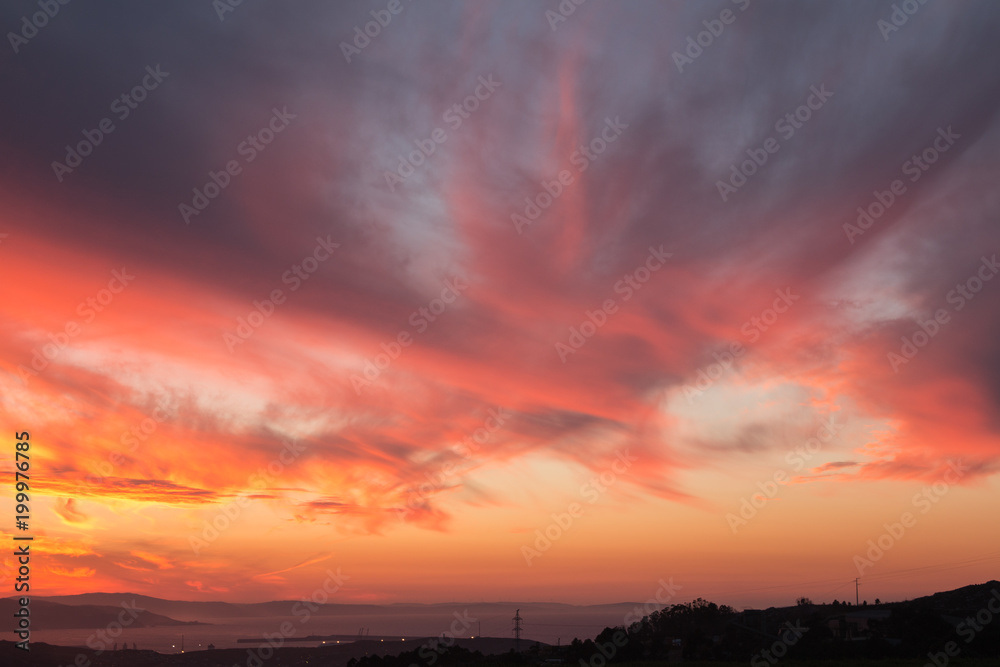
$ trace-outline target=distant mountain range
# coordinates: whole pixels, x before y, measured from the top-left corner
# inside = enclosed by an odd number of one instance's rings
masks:
[[[120,609],[122,604],[131,605],[168,618],[176,623],[195,621],[209,622],[213,619],[260,618],[292,615],[292,608],[300,603],[296,600],[276,601],[256,603],[235,603],[204,601],[176,601],[129,593],[89,593],[65,596],[32,596],[32,605],[37,600],[64,607],[78,608],[89,605]],[[453,602],[428,604],[412,603],[396,603],[383,605],[330,603],[324,604],[313,614],[321,616],[393,615],[450,614],[458,607],[474,607],[482,613],[493,611],[503,615],[517,608],[527,611],[571,614],[575,611],[584,612],[606,611],[623,616],[641,603],[629,602],[595,605],[574,605],[561,603],[499,602],[487,603]]]
[[[291,667],[315,661],[333,667],[404,666],[440,655],[440,664],[491,665],[552,661],[575,664],[617,647],[611,663],[641,659],[732,660],[769,665],[768,653],[781,643],[791,659],[919,658],[961,654],[963,659],[986,660],[965,664],[1000,665],[1000,623],[993,622],[1000,599],[1000,582],[992,581],[905,601],[866,605],[812,603],[803,598],[796,606],[738,611],[699,599],[687,604],[676,604],[643,617],[640,622],[607,627],[594,638],[556,646],[528,641],[521,642],[525,656],[498,659],[481,656],[502,653],[512,649],[510,637],[459,637],[449,649],[433,649],[439,638],[421,635],[413,640],[368,639],[309,648],[290,641],[268,660],[268,667]],[[134,627],[194,625],[200,621],[283,616],[290,614],[297,601],[276,601],[254,604],[176,601],[126,593],[96,593],[31,599],[32,629],[86,629],[106,627],[125,613],[135,613]],[[0,641],[0,665],[51,667],[69,664],[81,654],[95,667],[197,667],[245,662],[248,648],[195,650],[183,655],[161,654],[151,650],[97,651],[33,642],[30,656],[7,641]],[[553,603],[490,603],[398,604],[326,604],[313,612],[321,616],[351,616],[448,615],[465,606],[504,615],[519,607],[522,614],[584,615],[599,610],[623,619],[638,603],[584,606]],[[16,600],[0,599],[0,614],[14,615]]]
[[[124,609],[139,609],[133,627],[174,626],[211,623],[215,619],[244,619],[289,616],[298,601],[292,600],[251,603],[232,603],[213,601],[177,601],[130,593],[88,593],[66,596],[32,596],[31,603],[33,628],[41,630],[103,628],[120,616]],[[311,613],[318,616],[347,616],[449,615],[458,607],[474,607],[481,614],[492,612],[503,614],[520,607],[522,614],[556,613],[563,615],[603,612],[623,618],[643,603],[629,602],[595,605],[575,605],[560,603],[504,602],[482,603],[453,603],[426,604],[415,603],[373,604],[323,604]],[[958,616],[974,613],[981,607],[984,592],[1000,588],[1000,583],[992,581],[984,584],[972,585],[903,602],[884,603],[878,608],[907,607],[932,608]],[[17,609],[16,597],[0,599],[0,613],[10,618]],[[815,608],[832,610],[829,605],[817,604]],[[783,608],[770,608],[780,612]]]
[[[190,625],[199,623],[180,621],[148,610],[139,605],[124,608],[120,605],[89,604],[84,601],[75,605],[63,604],[32,596],[30,606],[32,629],[39,630],[93,629],[106,627],[111,623],[126,618],[131,621],[130,626],[137,628]],[[0,599],[0,616],[12,619],[19,606],[15,598]]]

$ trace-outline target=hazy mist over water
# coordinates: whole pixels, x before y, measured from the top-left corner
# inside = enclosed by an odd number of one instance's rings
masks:
[[[205,625],[170,626],[145,628],[126,628],[107,648],[126,640],[130,646],[167,653],[180,651],[182,634],[186,651],[205,649],[210,642],[218,649],[227,648],[254,647],[252,643],[236,643],[240,638],[258,638],[264,643],[263,634],[274,635],[284,622],[290,622],[295,631],[291,639],[315,635],[357,635],[361,627],[365,628],[369,636],[404,637],[432,637],[448,631],[456,619],[456,614],[475,620],[465,636],[478,635],[481,621],[483,636],[506,638],[513,636],[511,619],[516,609],[512,607],[510,613],[498,614],[495,608],[478,612],[475,606],[457,607],[452,611],[434,610],[425,613],[414,613],[410,610],[404,613],[360,614],[329,616],[314,615],[304,624],[301,616],[278,616],[251,618],[199,618]],[[527,612],[522,606],[521,613],[525,617],[523,638],[547,643],[569,643],[575,636],[581,639],[592,638],[607,626],[621,625],[626,614],[633,610],[635,604],[604,605],[599,608],[567,608],[563,611]],[[33,641],[69,646],[87,646],[90,638],[90,648],[100,648],[97,630],[74,629],[70,630],[39,630],[32,632]],[[316,646],[322,642],[285,641],[288,646]]]

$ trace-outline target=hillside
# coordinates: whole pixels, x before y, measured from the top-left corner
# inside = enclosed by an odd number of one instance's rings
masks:
[[[125,618],[130,620],[130,627],[140,628],[147,627],[190,625],[196,623],[180,621],[167,616],[151,612],[137,605],[128,607],[90,604],[73,606],[61,604],[47,600],[32,598],[30,603],[31,621],[33,630],[94,629],[106,628],[112,623]],[[0,616],[11,619],[19,607],[13,598],[0,599]]]

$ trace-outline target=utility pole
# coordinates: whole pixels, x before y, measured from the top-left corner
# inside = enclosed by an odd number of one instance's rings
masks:
[[[519,609],[518,609],[514,618],[512,619],[514,623],[515,647],[515,651],[520,652],[521,624],[522,619],[519,614]]]
[[[859,579],[857,578],[855,579],[856,587],[856,606],[860,605],[859,604],[859,596],[858,589],[860,584],[859,583]]]

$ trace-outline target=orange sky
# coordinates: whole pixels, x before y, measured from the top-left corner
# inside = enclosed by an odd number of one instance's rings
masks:
[[[250,601],[305,596],[338,568],[347,578],[341,601],[541,600],[589,603],[647,599],[670,577],[684,593],[740,606],[851,598],[858,575],[866,598],[899,599],[995,578],[1000,537],[981,523],[999,510],[1000,384],[997,198],[996,48],[983,35],[990,22],[943,6],[921,10],[954,28],[936,47],[970,44],[949,66],[920,56],[914,34],[882,39],[868,10],[816,7],[792,29],[771,9],[750,10],[686,69],[670,58],[712,13],[696,5],[590,8],[553,30],[532,4],[410,8],[348,64],[337,47],[366,16],[359,8],[316,8],[308,19],[248,5],[221,22],[180,9],[132,10],[104,28],[135,63],[160,62],[172,74],[73,171],[58,182],[51,168],[143,70],[106,62],[54,26],[19,54],[13,86],[28,106],[9,113],[1,188],[0,422],[31,435],[33,595],[127,590],[166,598]],[[716,185],[771,135],[781,148],[724,202]],[[789,138],[775,124],[822,83],[834,94]],[[899,177],[907,188],[863,235],[844,230]],[[242,167],[198,215],[184,221],[183,209],[231,159]],[[215,30],[223,57],[202,66],[175,37]],[[952,129],[958,138],[912,181],[905,163]],[[270,126],[277,111],[292,117],[251,160],[239,146]],[[882,96],[882,81],[905,80],[921,67],[922,84]],[[799,58],[787,34],[812,34],[814,50]],[[848,55],[837,36],[850,29],[863,36]],[[413,173],[387,188],[402,159]],[[446,119],[456,103],[465,111],[457,127]],[[404,159],[431,140],[433,154]]]

